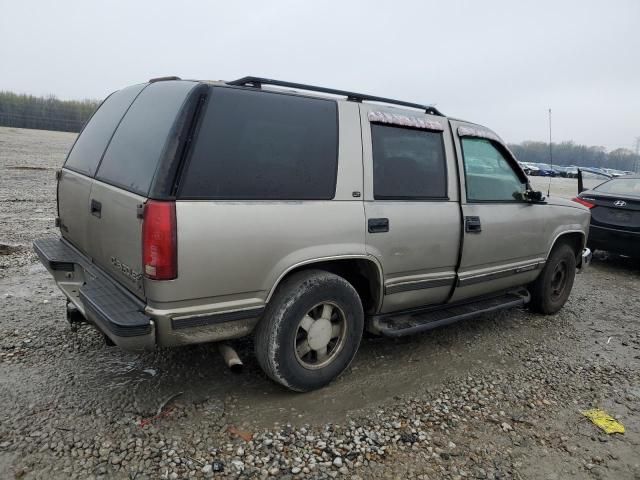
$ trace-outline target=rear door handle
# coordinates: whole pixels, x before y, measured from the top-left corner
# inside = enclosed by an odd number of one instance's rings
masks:
[[[479,233],[482,231],[480,217],[476,216],[465,216],[465,232],[470,233]]]
[[[383,233],[389,231],[389,218],[372,218],[368,220],[368,233]]]
[[[91,199],[90,211],[92,215],[97,216],[95,217],[101,218],[101,210],[102,206],[100,202],[94,199]]]

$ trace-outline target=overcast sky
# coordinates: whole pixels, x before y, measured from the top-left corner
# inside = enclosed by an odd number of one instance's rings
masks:
[[[554,141],[571,140],[590,145],[631,148],[640,131],[640,0],[422,1],[217,1],[62,1],[0,0],[0,90],[73,98],[102,98],[113,90],[157,76],[174,75],[187,78],[231,80],[248,74],[319,85],[438,105],[442,112],[489,126],[509,142],[548,139],[547,109],[552,107]]]

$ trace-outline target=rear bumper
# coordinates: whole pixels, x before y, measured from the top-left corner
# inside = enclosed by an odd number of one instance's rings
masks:
[[[86,319],[107,336],[118,346],[127,350],[146,350],[155,348],[156,340],[156,326],[154,321],[144,313],[145,304],[111,280],[65,240],[58,237],[36,239],[33,246],[41,261],[52,275],[63,292],[68,298],[82,313]]]
[[[215,305],[207,305],[165,309],[149,306],[119,285],[68,242],[60,237],[36,239],[33,246],[41,261],[52,275],[59,287],[85,318],[120,347],[126,350],[150,350],[157,346],[170,347],[182,345],[220,341],[243,337],[251,333],[263,312],[263,307],[226,311]]]
[[[577,266],[577,272],[580,273],[586,268],[590,265],[592,258],[592,251],[588,248],[584,248],[581,254],[578,265]]]
[[[633,232],[591,225],[589,234],[588,243],[591,248],[608,251],[614,253],[635,257],[640,257],[640,232]]]

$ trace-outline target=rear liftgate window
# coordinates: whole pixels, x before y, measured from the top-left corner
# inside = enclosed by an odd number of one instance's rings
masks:
[[[374,176],[374,199],[407,199],[411,200],[420,199],[444,199],[447,195],[446,179],[447,175],[442,133],[419,129],[414,129],[377,124],[371,124]]]
[[[96,176],[97,179],[145,196],[147,195],[158,164],[177,116],[188,94],[198,84],[194,82],[180,81],[165,81],[151,84],[140,94],[118,127],[107,149]]]
[[[180,197],[188,199],[273,200],[316,200],[333,198],[335,193],[338,139],[337,106],[335,101],[272,93],[218,87],[213,88],[181,188]]]
[[[84,128],[74,145],[64,166],[70,169],[93,177],[99,162],[118,124],[133,101],[145,85],[141,84],[125,88],[110,95],[101,105]]]

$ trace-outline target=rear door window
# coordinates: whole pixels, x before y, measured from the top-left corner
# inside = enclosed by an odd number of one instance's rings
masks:
[[[282,94],[221,87],[213,87],[180,191],[180,197],[193,199],[298,200],[331,199],[335,194],[338,142],[337,105],[335,101]]]
[[[390,199],[404,200],[435,199],[442,199],[447,197],[447,180],[446,164],[442,133],[429,131],[376,124],[371,124],[373,158],[374,198],[379,200]]]
[[[117,126],[135,98],[141,92],[145,85],[141,84],[128,87],[113,93],[101,104],[82,131],[71,150],[65,163],[65,167],[92,177]]]
[[[178,81],[165,81],[150,84],[137,98],[118,127],[106,151],[97,173],[96,179],[145,196],[148,192],[158,164],[175,120],[188,94],[197,84],[196,82]]]

